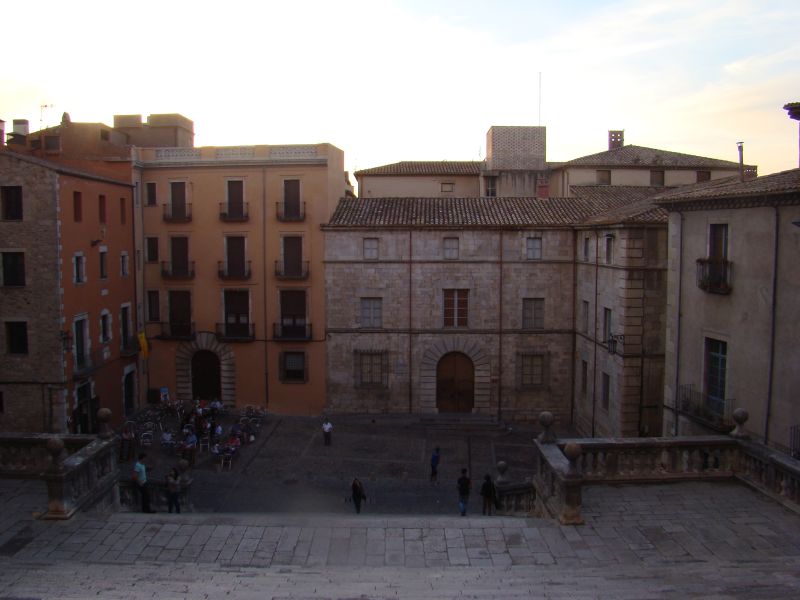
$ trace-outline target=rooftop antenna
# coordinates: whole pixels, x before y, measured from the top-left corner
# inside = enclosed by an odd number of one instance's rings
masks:
[[[538,125],[541,126],[541,109],[542,87],[542,74],[540,71],[538,74],[539,79],[538,84],[539,82],[538,97]]]
[[[41,105],[40,106],[40,128],[39,126],[40,132],[43,128],[43,114],[44,110],[49,108],[53,108],[53,104],[43,104]]]

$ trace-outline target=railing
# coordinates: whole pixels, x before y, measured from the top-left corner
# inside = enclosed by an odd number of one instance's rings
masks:
[[[720,294],[730,294],[732,289],[732,262],[723,259],[709,258],[697,259],[697,286],[701,289],[709,293]]]
[[[163,204],[163,221],[173,223],[186,223],[192,221],[192,207],[191,203],[185,203],[185,205],[178,205],[174,206],[170,204]]]
[[[737,477],[764,493],[783,503],[797,511],[800,507],[800,461],[797,460],[757,443],[743,441],[741,445],[742,457],[736,473]]]
[[[231,263],[223,261],[218,261],[218,275],[221,280],[248,280],[252,277],[251,268],[251,261],[247,260],[240,263]]]
[[[302,261],[298,264],[292,264],[285,261],[277,260],[275,263],[275,276],[280,279],[306,279],[309,275],[309,261]]]
[[[232,342],[243,341],[249,342],[255,340],[255,328],[254,323],[216,323],[216,336],[222,341]]]
[[[73,372],[73,378],[76,379],[85,377],[96,371],[106,362],[105,353],[104,348],[97,348],[90,351],[75,355],[75,364]]]
[[[301,202],[298,207],[292,207],[287,210],[288,208],[284,202],[276,202],[276,216],[279,221],[284,222],[288,222],[303,221],[305,218],[305,202]]]
[[[684,384],[678,386],[678,411],[709,428],[722,433],[726,433],[732,429],[734,425],[732,419],[732,407],[735,402],[735,399],[724,399],[706,394],[696,389],[693,384]]]
[[[311,324],[293,324],[288,323],[284,324],[278,323],[273,323],[273,338],[281,340],[308,340],[312,338],[312,328]]]
[[[49,440],[53,438],[53,434],[35,433],[0,433],[0,477],[24,479],[41,477],[51,463],[51,458],[47,446]],[[94,435],[74,434],[68,434],[61,436],[66,454],[70,455],[80,450],[96,439]]]
[[[239,206],[232,206],[227,202],[220,202],[220,210],[219,217],[222,222],[245,222],[249,220],[249,210],[248,203],[244,202]]]
[[[195,336],[195,326],[194,322],[184,321],[173,321],[171,322],[161,322],[161,333],[159,337],[162,339],[185,340],[192,340]]]
[[[791,457],[796,459],[800,459],[800,425],[794,425],[789,428],[789,434],[790,438],[789,451]]]
[[[184,264],[175,264],[169,261],[161,261],[161,269],[162,279],[183,280],[194,279],[195,275],[195,261],[189,261]]]
[[[176,147],[174,148],[157,148],[155,151],[155,159],[158,161],[173,161],[196,160],[201,158],[201,152],[199,148],[186,148]]]

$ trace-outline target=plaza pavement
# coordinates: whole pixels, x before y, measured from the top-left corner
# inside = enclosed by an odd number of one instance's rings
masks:
[[[447,510],[422,512],[417,508],[436,505],[438,488],[427,483],[427,458],[411,428],[396,435],[406,439],[407,455],[394,441],[386,455],[368,453],[373,489],[388,496],[358,516],[342,501],[337,474],[347,478],[354,465],[348,457],[371,450],[372,435],[342,432],[333,441],[341,448],[319,458],[312,433],[309,444],[296,443],[302,436],[287,429],[290,446],[277,437],[264,437],[231,473],[216,474],[234,478],[222,501],[239,507],[239,511],[144,515],[139,513],[81,514],[66,522],[47,522],[33,517],[46,503],[41,482],[0,481],[0,600],[67,598],[306,599],[405,598],[800,598],[800,516],[747,487],[733,482],[598,486],[584,488],[584,526],[563,527],[550,520],[519,517],[483,517],[473,513],[463,518],[455,514],[454,486],[442,494],[448,498]],[[245,511],[248,501],[236,502],[235,496],[259,491],[247,485],[265,468],[271,475],[288,468],[279,490],[288,505],[295,490],[305,486],[300,495],[304,506],[335,504],[334,511]],[[460,432],[450,437],[437,430],[434,437],[454,456],[482,465],[488,460],[476,457]],[[402,488],[419,489],[422,499],[403,510],[382,475],[388,472],[401,480]],[[508,445],[515,435],[473,432],[485,449]],[[324,463],[330,475],[305,480],[304,470]],[[294,457],[295,471],[279,460],[281,454]],[[261,498],[249,501],[268,506],[272,500]],[[213,506],[214,502],[199,497],[196,504]],[[269,455],[272,466],[256,466]],[[375,432],[376,438],[393,438],[385,432]],[[347,465],[332,460],[336,452]]]

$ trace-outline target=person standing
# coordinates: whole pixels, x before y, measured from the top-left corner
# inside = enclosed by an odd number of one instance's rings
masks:
[[[324,440],[324,446],[331,446],[332,440],[332,434],[333,426],[327,416],[326,416],[323,423],[322,428]]]
[[[471,489],[471,481],[467,474],[467,469],[463,468],[461,472],[461,477],[457,480],[457,484],[459,504],[459,508],[461,516],[465,516]]]
[[[168,512],[172,514],[174,506],[176,514],[180,514],[180,504],[179,500],[180,488],[180,476],[177,468],[173,468],[166,478],[168,497]]]
[[[438,484],[438,468],[440,460],[440,448],[436,447],[433,452],[431,456],[430,463],[431,470],[430,477],[430,482]]]
[[[351,495],[354,506],[357,514],[360,514],[361,506],[362,501],[367,499],[366,498],[363,485],[358,478],[354,478],[354,479],[351,485]]]
[[[492,508],[496,500],[496,489],[490,475],[486,474],[484,478],[484,481],[481,487],[480,494],[483,500],[482,509],[482,514],[485,515],[491,516]]]
[[[147,482],[147,476],[146,467],[143,460],[147,457],[145,453],[139,453],[137,461],[134,466],[133,475],[133,479],[139,491],[141,502],[141,508],[143,513],[154,513],[150,506],[150,497]]]

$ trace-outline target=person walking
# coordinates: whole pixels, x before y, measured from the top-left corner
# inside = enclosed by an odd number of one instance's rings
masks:
[[[358,478],[354,478],[351,487],[351,495],[354,506],[357,514],[360,514],[362,501],[367,499],[366,498],[363,485]]]
[[[438,468],[440,460],[440,448],[436,447],[433,452],[430,459],[430,465],[431,469],[430,478],[430,482],[433,484],[438,484]]]
[[[173,468],[166,478],[168,501],[168,509],[169,513],[173,513],[173,506],[177,514],[181,513],[179,500],[180,488],[180,476],[177,468]]]
[[[467,474],[467,469],[463,468],[461,472],[461,477],[457,480],[457,484],[459,504],[459,508],[461,516],[465,516],[471,489],[471,481]]]
[[[324,446],[331,446],[332,440],[332,434],[333,426],[327,416],[325,416],[322,427],[324,442]]]
[[[484,481],[481,487],[480,494],[483,500],[482,509],[482,514],[485,515],[491,516],[492,512],[492,507],[494,506],[496,499],[496,489],[490,475],[486,474],[484,478]]]
[[[138,489],[141,501],[141,508],[143,513],[155,513],[156,511],[151,509],[150,502],[150,498],[147,480],[147,471],[144,462],[146,455],[145,453],[139,453],[137,461],[134,466],[132,478]]]

